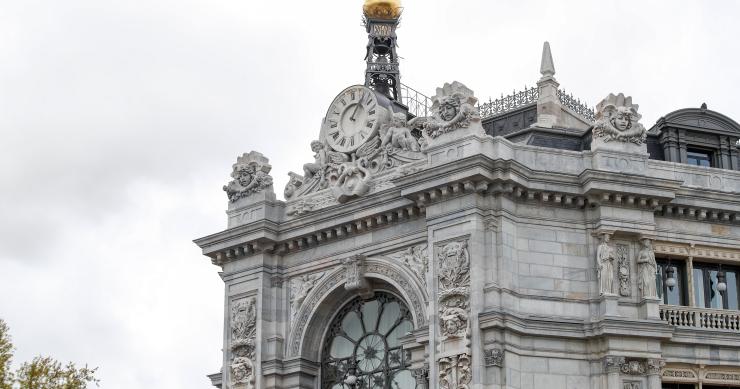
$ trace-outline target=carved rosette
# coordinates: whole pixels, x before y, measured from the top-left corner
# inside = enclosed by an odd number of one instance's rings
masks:
[[[295,319],[295,315],[309,293],[318,281],[324,276],[325,272],[319,272],[321,273],[306,274],[292,278],[290,282],[290,297],[291,319]]]
[[[438,279],[439,283],[439,304],[440,332],[443,338],[458,338],[465,337],[469,331],[469,306],[470,284],[470,261],[466,241],[450,242],[440,248],[437,256],[439,273]]]
[[[231,340],[230,348],[231,352],[231,360],[230,367],[232,387],[243,389],[253,389],[255,381],[255,368],[254,364],[256,353],[256,297],[249,297],[243,299],[237,300],[232,303],[230,320]]]
[[[442,389],[468,389],[472,378],[471,369],[471,357],[467,354],[462,354],[441,358],[439,361],[439,387]]]
[[[414,274],[421,285],[426,289],[427,285],[426,277],[428,270],[428,263],[427,244],[425,243],[406,248],[400,252],[389,254],[388,257],[402,264],[410,270]]]
[[[255,151],[252,151],[237,158],[237,162],[232,167],[231,180],[223,189],[232,203],[258,192],[266,190],[272,190],[273,179],[269,174],[271,167],[269,160],[260,153]]]

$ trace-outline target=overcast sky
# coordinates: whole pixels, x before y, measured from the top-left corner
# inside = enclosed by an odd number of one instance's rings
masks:
[[[320,122],[332,98],[346,86],[363,82],[366,36],[361,23],[361,0],[288,1],[224,0],[4,0],[0,2],[0,316],[8,322],[17,348],[16,363],[40,354],[100,367],[101,388],[208,388],[207,374],[220,370],[224,288],[217,270],[190,240],[225,229],[227,197],[221,189],[238,154],[256,149],[270,158],[279,197],[290,170],[300,172],[302,164],[313,159],[309,144],[319,133]],[[706,102],[709,107],[740,121],[737,90],[740,85],[739,2],[631,1],[454,1],[406,0],[399,40],[403,82],[429,95],[440,85],[455,80],[465,83],[483,100],[536,84],[543,40],[550,40],[560,86],[593,106],[611,91],[633,95],[648,129],[663,114]]]

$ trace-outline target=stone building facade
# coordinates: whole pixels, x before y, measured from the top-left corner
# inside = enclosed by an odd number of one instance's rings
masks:
[[[609,93],[593,110],[559,89],[549,45],[545,44],[537,87],[495,101],[478,102],[472,90],[459,82],[445,83],[430,99],[401,84],[395,45],[398,14],[369,1],[364,8],[369,40],[365,84],[347,87],[331,102],[317,140],[311,144],[316,160],[307,162],[300,173],[292,173],[280,201],[274,191],[268,158],[253,151],[238,158],[228,185],[228,229],[194,241],[220,270],[225,284],[223,369],[209,377],[218,388],[498,388],[688,389],[740,387],[740,312],[738,306],[740,267],[740,172],[738,154],[739,124],[705,106],[668,113],[648,130],[642,125],[637,103],[622,93]]]

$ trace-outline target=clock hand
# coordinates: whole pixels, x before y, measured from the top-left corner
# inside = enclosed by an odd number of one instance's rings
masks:
[[[356,104],[356,106],[350,118],[351,121],[355,121],[355,116],[360,106],[359,104]]]

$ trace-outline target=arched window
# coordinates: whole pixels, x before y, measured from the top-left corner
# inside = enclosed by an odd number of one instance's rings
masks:
[[[367,300],[357,297],[343,307],[330,325],[322,350],[322,389],[415,389],[415,381],[410,370],[408,370],[410,355],[401,348],[399,338],[405,335],[413,329],[411,314],[405,304],[392,294],[384,292],[376,292],[373,297]]]

